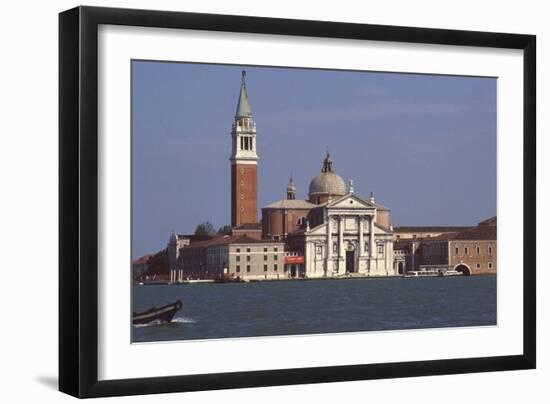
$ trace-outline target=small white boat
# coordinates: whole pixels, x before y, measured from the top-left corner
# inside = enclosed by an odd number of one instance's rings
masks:
[[[429,269],[429,270],[409,271],[405,273],[404,277],[436,277],[457,276],[462,276],[464,273],[454,270]]]

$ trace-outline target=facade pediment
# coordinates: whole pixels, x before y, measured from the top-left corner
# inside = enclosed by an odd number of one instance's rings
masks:
[[[335,208],[340,209],[338,208],[353,209],[375,209],[375,206],[368,202],[360,198],[354,194],[348,194],[344,196],[332,201],[326,204],[327,208]]]

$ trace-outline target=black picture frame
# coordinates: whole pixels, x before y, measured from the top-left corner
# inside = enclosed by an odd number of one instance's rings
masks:
[[[495,371],[536,368],[536,201],[536,37],[532,35],[480,32],[269,18],[110,8],[78,7],[59,14],[59,231],[59,390],[80,398],[283,385]],[[523,111],[523,140],[524,144],[523,167],[523,251],[523,355],[490,357],[289,369],[98,381],[98,142],[98,28],[100,24],[218,31],[416,43],[519,49],[523,51],[524,68]]]

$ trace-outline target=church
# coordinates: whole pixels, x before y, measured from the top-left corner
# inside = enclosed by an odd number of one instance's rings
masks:
[[[258,221],[258,177],[257,173],[259,161],[256,138],[256,125],[246,87],[245,73],[243,70],[239,99],[231,132],[232,150],[230,161],[231,183],[231,222],[234,236],[238,234],[267,242],[285,242],[285,274],[290,277],[305,277],[310,278],[352,276],[397,276],[394,266],[391,218],[389,209],[376,202],[372,193],[368,199],[355,194],[351,178],[348,183],[334,170],[334,163],[328,151],[323,161],[320,173],[310,181],[307,199],[297,199],[297,189],[292,177],[287,187],[287,198],[269,204],[261,209],[261,225]]]

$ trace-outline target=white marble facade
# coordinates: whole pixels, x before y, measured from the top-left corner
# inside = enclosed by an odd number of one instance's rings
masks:
[[[362,199],[351,193],[328,201],[323,208],[324,212],[324,223],[308,230],[304,233],[305,251],[305,266],[306,276],[311,278],[318,277],[365,276],[392,276],[396,275],[393,263],[393,244],[391,231],[376,224],[377,206]]]

